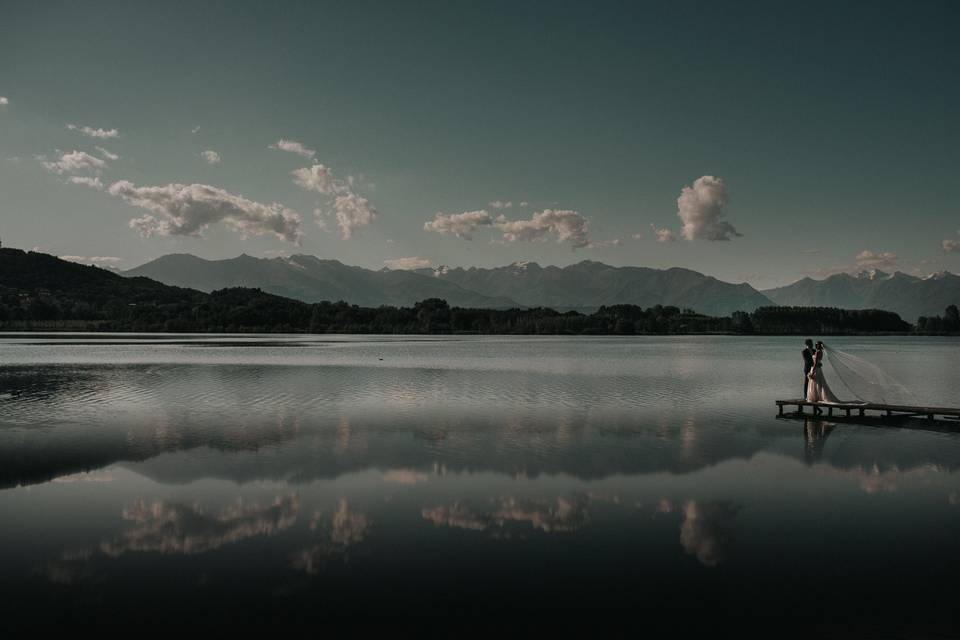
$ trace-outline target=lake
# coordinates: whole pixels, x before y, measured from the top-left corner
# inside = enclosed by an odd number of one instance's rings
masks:
[[[960,432],[776,418],[775,399],[799,397],[802,388],[801,337],[640,337],[618,338],[0,334],[0,596],[6,629],[140,627],[174,623],[202,627],[280,623],[319,627],[325,623],[403,617],[415,624],[446,615],[492,623],[516,616],[553,625],[578,617],[632,617],[640,629],[683,624],[754,623],[774,630],[809,624],[828,631],[956,633],[955,571],[960,565]],[[947,338],[837,337],[827,343],[868,359],[899,379],[924,402],[942,406],[960,405],[960,341]]]

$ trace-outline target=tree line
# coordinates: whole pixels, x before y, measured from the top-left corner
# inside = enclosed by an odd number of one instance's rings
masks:
[[[314,333],[425,334],[628,335],[657,334],[802,334],[817,335],[871,333],[947,332],[957,324],[949,309],[945,320],[938,317],[915,328],[892,312],[877,310],[851,310],[805,307],[762,307],[751,313],[736,312],[726,317],[707,316],[688,309],[657,305],[646,309],[628,304],[604,306],[591,313],[572,311],[562,312],[547,308],[515,309],[485,309],[450,307],[444,299],[428,299],[407,307],[361,307],[343,302],[307,303],[268,294],[258,289],[228,288],[208,294],[182,289],[179,299],[164,295],[154,298],[90,297],[81,290],[74,295],[54,293],[27,296],[0,290],[0,330],[61,329],[111,331]]]

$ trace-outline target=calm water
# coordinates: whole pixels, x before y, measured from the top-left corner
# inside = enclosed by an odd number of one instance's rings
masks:
[[[574,616],[629,615],[645,628],[696,620],[820,625],[829,630],[867,629],[956,632],[956,585],[960,556],[960,433],[776,419],[773,400],[801,394],[800,338],[424,338],[3,334],[0,339],[0,601],[5,626],[181,623],[213,625],[277,621],[318,625],[338,619],[451,614],[493,621],[518,613],[553,625]],[[931,405],[960,405],[960,342],[948,339],[838,338],[830,342],[882,365]]]

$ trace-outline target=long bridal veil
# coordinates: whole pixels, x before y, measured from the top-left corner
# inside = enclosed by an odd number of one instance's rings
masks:
[[[855,397],[864,402],[894,405],[918,405],[917,400],[909,390],[875,364],[856,356],[824,344],[824,350],[828,360],[839,379]]]

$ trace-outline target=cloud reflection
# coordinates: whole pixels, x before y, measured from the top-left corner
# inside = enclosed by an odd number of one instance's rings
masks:
[[[718,565],[725,559],[727,547],[731,537],[731,522],[742,508],[729,502],[700,503],[690,500],[683,505],[684,519],[680,529],[681,533],[680,542],[687,554],[694,555],[702,564],[712,567]]]
[[[311,519],[309,528],[319,534],[321,542],[295,553],[291,563],[292,567],[316,575],[324,569],[328,560],[341,557],[345,561],[349,561],[349,551],[364,540],[371,529],[372,521],[367,515],[353,510],[346,499],[341,499],[329,524],[321,511],[316,512]]]
[[[291,527],[296,521],[299,511],[299,500],[295,495],[279,496],[269,505],[247,504],[239,501],[215,514],[208,514],[197,504],[190,505],[159,500],[149,504],[141,500],[123,511],[123,518],[137,525],[116,539],[100,544],[100,550],[108,556],[117,557],[129,552],[156,552],[164,554],[195,554],[208,552],[229,544],[260,535],[271,535]]]
[[[500,533],[511,524],[517,523],[529,525],[532,529],[543,531],[547,533],[572,532],[582,528],[589,520],[589,498],[585,494],[566,497],[562,496],[552,500],[524,499],[512,497],[503,497],[496,500],[496,508],[485,511],[475,511],[459,500],[451,504],[422,509],[421,514],[424,519],[431,521],[434,525],[481,531],[489,530],[494,533]]]

